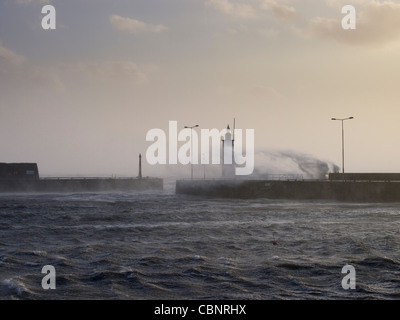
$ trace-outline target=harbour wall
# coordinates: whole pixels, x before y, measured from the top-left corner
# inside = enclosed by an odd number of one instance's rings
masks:
[[[154,190],[163,190],[163,179],[159,178],[142,178],[144,179],[133,178],[55,178],[49,179],[28,180],[4,179],[0,180],[0,192],[4,193],[23,192],[51,192],[91,192],[114,191]]]
[[[176,183],[176,194],[182,194],[226,198],[231,198],[252,199],[257,198],[280,199],[305,200],[330,200],[360,202],[400,202],[400,182],[386,181],[341,181],[319,180],[284,181],[276,180],[178,180]]]

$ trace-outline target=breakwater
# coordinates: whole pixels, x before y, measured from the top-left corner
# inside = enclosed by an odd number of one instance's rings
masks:
[[[396,181],[345,181],[323,180],[299,180],[291,181],[269,180],[178,180],[176,183],[176,194],[182,194],[212,197],[248,199],[258,198],[281,199],[306,200],[330,200],[360,202],[400,202],[400,182]]]
[[[0,180],[0,192],[81,192],[92,192],[115,191],[152,190],[163,190],[163,179],[159,178],[87,178],[45,178],[43,179],[32,180],[24,179],[4,179]]]

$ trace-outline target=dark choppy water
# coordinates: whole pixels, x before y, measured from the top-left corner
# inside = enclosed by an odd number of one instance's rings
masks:
[[[171,184],[166,191],[153,193],[18,195],[0,195],[0,299],[400,299],[400,204],[350,204],[329,202],[207,199],[175,195]],[[356,290],[344,290],[340,284],[344,275],[340,272],[345,264],[350,264],[356,268]],[[53,265],[56,270],[56,290],[44,290],[40,284],[44,275],[40,272],[44,265]]]

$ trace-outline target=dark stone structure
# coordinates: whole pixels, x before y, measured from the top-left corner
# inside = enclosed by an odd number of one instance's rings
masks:
[[[39,179],[39,174],[38,167],[36,163],[0,163],[0,180],[30,180],[30,181]]]
[[[276,199],[299,200],[328,200],[358,202],[400,202],[400,182],[388,181],[340,181],[318,180],[295,180],[291,181],[275,180],[197,180],[193,181],[185,180],[178,180],[176,183],[176,193],[181,194],[225,198],[233,198],[250,199],[261,198]]]
[[[330,173],[329,176],[329,180],[343,180],[343,178],[347,181],[400,181],[400,173],[343,173]]]
[[[30,193],[64,193],[87,192],[119,192],[150,190],[163,190],[163,179],[157,178],[144,178],[140,179],[136,178],[52,178],[50,179],[28,180],[0,180],[0,192],[7,193],[21,192]]]
[[[0,163],[0,193],[26,192],[30,193],[43,192],[49,193],[56,192],[64,193],[79,192],[125,191],[144,190],[163,190],[163,179],[157,178],[141,177],[141,170],[140,177],[136,178],[39,178],[39,173],[37,163]]]

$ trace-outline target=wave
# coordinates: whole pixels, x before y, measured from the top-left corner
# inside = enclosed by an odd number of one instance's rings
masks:
[[[0,282],[0,296],[8,296],[19,299],[26,299],[31,298],[36,295],[34,292],[27,288],[21,279],[17,278],[8,278]]]

